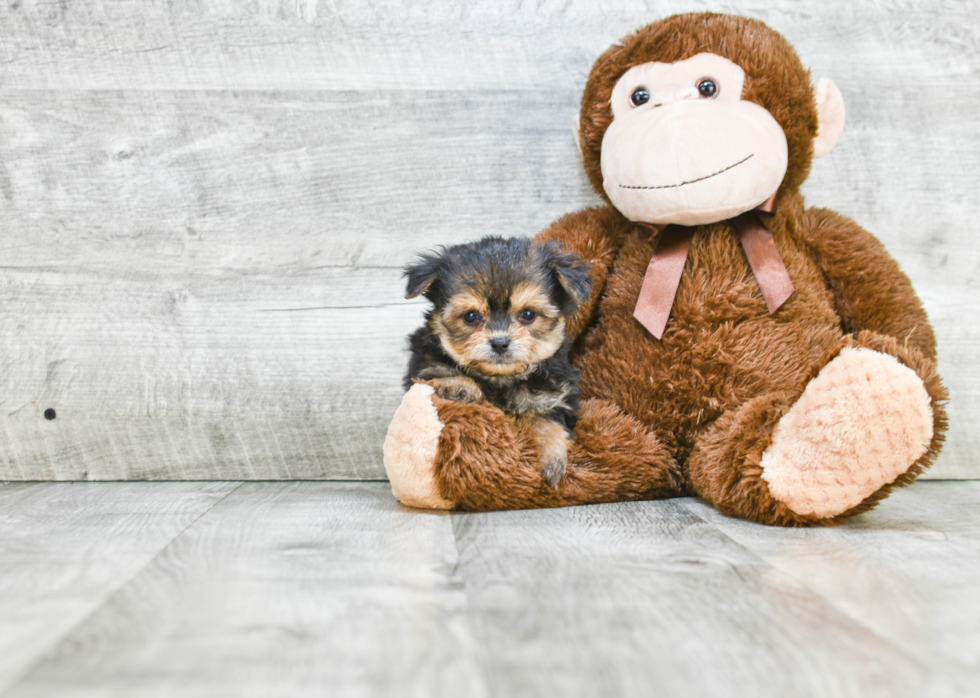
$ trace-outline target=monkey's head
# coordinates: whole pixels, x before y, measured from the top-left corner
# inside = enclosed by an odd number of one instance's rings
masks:
[[[843,100],[836,86],[824,77],[812,88],[809,74],[786,39],[760,22],[745,18],[706,13],[674,16],[644,27],[609,49],[596,62],[589,77],[576,126],[576,136],[589,179],[598,193],[632,221],[659,224],[697,225],[723,220],[758,207],[775,194],[796,191],[807,177],[812,159],[830,151],[841,133],[844,120]]]

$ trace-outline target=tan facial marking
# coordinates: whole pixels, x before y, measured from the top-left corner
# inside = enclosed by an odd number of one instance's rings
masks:
[[[536,334],[538,335],[534,343],[535,349],[533,355],[533,362],[536,363],[544,360],[550,357],[558,350],[565,338],[565,319],[560,317],[554,320],[554,325],[551,329]],[[526,329],[533,331],[531,327]]]
[[[458,324],[463,326],[454,332],[444,323],[440,323],[436,330],[437,335],[444,350],[460,365],[472,365],[474,361],[474,354],[478,353],[479,347],[487,341],[487,334],[483,328],[469,328],[460,320]]]
[[[443,350],[459,364],[490,375],[509,376],[524,372],[531,366],[552,356],[564,341],[564,322],[545,290],[539,284],[525,283],[514,289],[509,298],[514,319],[505,334],[512,342],[506,356],[502,357],[491,350],[488,343],[492,335],[498,336],[500,332],[491,333],[486,324],[489,308],[487,299],[470,290],[462,291],[451,298],[441,312],[432,318],[431,329],[439,337]],[[537,316],[531,323],[521,323],[515,315],[526,308],[533,310]],[[462,318],[471,310],[481,313],[481,322],[471,325]]]
[[[526,308],[546,317],[551,318],[556,317],[560,311],[552,304],[550,297],[542,287],[536,284],[521,284],[514,289],[510,296],[511,310],[515,314]]]
[[[470,310],[474,310],[480,313],[483,318],[487,317],[489,310],[488,305],[485,298],[471,291],[464,291],[452,297],[441,314],[445,322],[449,323],[455,320],[462,321],[462,316]]]
[[[485,298],[471,291],[467,290],[454,295],[439,314],[434,314],[430,322],[430,328],[439,338],[444,350],[458,363],[466,365],[472,362],[466,357],[482,340],[484,322],[489,309]],[[473,325],[467,324],[463,318],[469,311],[475,311],[481,314],[481,321]]]

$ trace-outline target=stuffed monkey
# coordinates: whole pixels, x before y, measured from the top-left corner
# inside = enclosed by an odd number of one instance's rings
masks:
[[[583,400],[565,479],[554,489],[545,483],[532,436],[494,406],[441,400],[424,382],[411,387],[393,418],[384,447],[385,465],[396,497],[410,507],[478,511],[559,506],[697,495],[727,514],[766,524],[794,526],[835,523],[874,506],[894,487],[910,484],[938,455],[945,431],[944,390],[937,375],[934,333],[906,275],[871,234],[831,210],[807,208],[799,191],[813,159],[829,152],[843,129],[844,111],[840,91],[826,78],[814,85],[785,38],[758,21],[712,13],[673,16],[641,29],[606,51],[590,71],[575,132],[588,178],[605,204],[562,217],[537,237],[555,241],[592,264],[592,293],[567,324],[575,367],[581,371]]]

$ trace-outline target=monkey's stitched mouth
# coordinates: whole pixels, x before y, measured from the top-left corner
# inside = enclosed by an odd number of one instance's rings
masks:
[[[749,160],[755,154],[750,155],[739,161],[723,169],[700,178],[682,182],[677,184],[656,186],[637,186],[619,185],[620,188],[638,190],[652,190],[672,188],[677,188],[689,184],[706,180],[728,171]]]

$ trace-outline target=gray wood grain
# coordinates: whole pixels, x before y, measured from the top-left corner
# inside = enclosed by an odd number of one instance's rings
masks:
[[[461,242],[486,234],[533,235],[557,217],[595,200],[581,171],[571,129],[578,95],[559,91],[474,93],[406,91],[382,92],[76,91],[0,89],[0,181],[4,210],[3,267],[66,267],[138,276],[158,269],[204,271],[213,275],[247,271],[274,274],[286,285],[297,272],[328,267],[402,266],[422,247]],[[396,293],[400,284],[387,282],[364,292]]]
[[[21,0],[0,7],[0,58],[4,59],[3,86],[56,89],[322,89],[351,90],[444,89],[453,90],[518,89],[535,91],[548,84],[579,92],[594,58],[617,39],[656,19],[679,12],[709,11],[747,15],[764,21],[791,38],[809,65],[831,63],[842,66],[841,75],[862,73],[892,81],[954,84],[957,76],[976,76],[977,39],[972,4],[966,0],[849,2],[832,0],[814,6],[783,0],[765,2],[689,0],[594,2],[589,1],[462,3],[451,0],[331,2],[320,0],[255,0],[244,4],[213,0],[117,0],[92,3]]]
[[[757,16],[788,36],[815,77],[828,74],[841,87],[848,109],[848,125],[836,150],[815,165],[804,190],[810,204],[838,209],[877,235],[902,265],[923,297],[939,336],[940,369],[951,391],[949,439],[930,477],[980,477],[980,375],[974,358],[980,338],[980,248],[974,241],[980,159],[980,51],[971,2],[827,2],[812,7],[793,2],[531,3],[381,2],[338,3],[264,0],[248,3],[119,0],[95,3],[24,0],[0,5],[0,321],[0,477],[12,479],[381,478],[380,441],[398,399],[403,335],[416,324],[421,306],[394,305],[399,299],[398,270],[417,250],[492,234],[531,235],[560,215],[599,202],[586,183],[569,129],[587,72],[601,51],[620,36],[668,13],[706,9]],[[346,307],[289,318],[252,320],[265,307]],[[50,405],[60,412],[50,425],[36,415]]]
[[[386,420],[380,414],[394,411],[402,394],[400,384],[405,365],[404,336],[420,323],[419,305],[401,301],[397,270],[328,268],[283,282],[273,275],[231,274],[226,279],[157,268],[137,276],[67,271],[6,271],[8,306],[19,310],[0,317],[0,326],[16,351],[7,354],[0,425],[0,479],[306,479],[376,477],[382,473],[380,451]],[[58,416],[49,422],[43,413],[51,407]]]
[[[830,532],[823,530],[792,530],[781,536],[767,536],[762,528],[720,515],[705,504],[691,500],[682,502],[686,509],[828,601],[863,626],[892,643],[962,689],[970,687],[975,694],[980,682],[980,523],[975,515],[980,505],[980,482],[965,482],[952,487],[944,483],[921,483],[893,494],[877,511],[857,517],[852,524]],[[926,676],[924,688],[935,678]]]
[[[70,633],[187,528],[238,485],[237,483],[117,483],[107,487],[89,484],[7,484],[0,487],[0,692],[13,683],[69,632]]]
[[[980,523],[980,482],[917,483],[839,528],[796,531],[755,525],[727,518],[694,499],[474,515],[421,513],[398,506],[385,483],[49,483],[0,486],[0,692],[5,698],[29,696],[428,696],[668,696],[973,697],[980,682]]]
[[[486,645],[495,696],[596,695],[890,696],[957,695],[977,677],[974,654],[937,657],[943,649],[937,645],[926,658],[917,652],[931,637],[908,649],[879,627],[868,626],[795,574],[788,573],[701,516],[682,499],[663,502],[455,517],[461,562],[477,639]],[[823,531],[824,545],[815,544],[811,558],[819,565],[822,551],[846,539],[847,532]],[[862,566],[839,564],[827,577],[842,585]],[[757,526],[756,538],[775,546],[782,542],[781,531]],[[866,600],[878,591],[878,585],[860,577],[853,582]],[[957,584],[936,579],[929,589],[936,595]],[[919,610],[916,596],[906,595],[902,604]],[[932,626],[951,630],[940,620]],[[881,614],[888,607],[878,599]]]
[[[484,696],[487,688],[469,626],[450,518],[446,515],[422,515],[399,507],[384,483],[247,483],[223,500],[63,640],[6,695],[13,696],[170,695],[193,696],[323,696]]]

